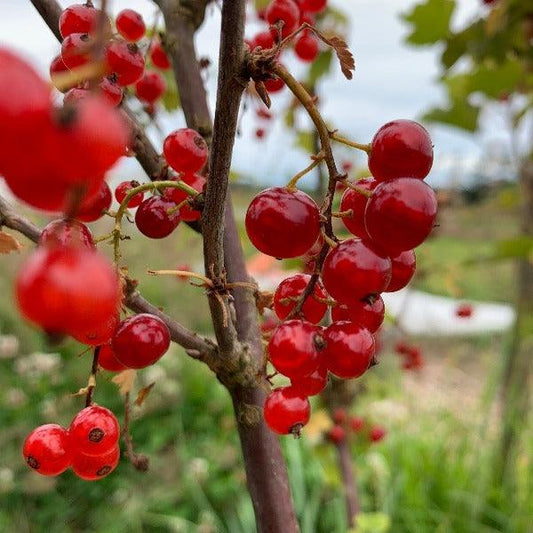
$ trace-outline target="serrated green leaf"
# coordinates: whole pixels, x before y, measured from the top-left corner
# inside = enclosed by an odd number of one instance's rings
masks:
[[[306,85],[311,87],[315,86],[318,80],[329,72],[331,67],[332,57],[332,50],[328,49],[327,51],[321,52],[317,58],[312,64],[309,70],[308,76],[307,80]]]
[[[415,6],[411,12],[403,15],[404,20],[411,24],[412,30],[406,39],[410,44],[417,45],[434,44],[438,41],[447,38],[450,34],[450,21],[455,8],[455,0],[427,0],[426,2]]]
[[[487,96],[493,98],[497,98],[503,93],[510,93],[516,90],[523,77],[523,66],[516,58],[511,58],[500,64],[496,64],[492,62],[485,62],[472,72],[470,83],[470,92],[481,92]]]
[[[473,133],[477,128],[480,109],[478,106],[471,105],[465,100],[461,101],[454,101],[447,109],[435,108],[426,113],[423,117],[424,121],[441,123],[460,128]]]

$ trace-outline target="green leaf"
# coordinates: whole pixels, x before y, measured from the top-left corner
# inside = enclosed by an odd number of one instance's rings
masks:
[[[438,108],[434,108],[429,111],[423,116],[423,120],[430,122],[437,122],[460,128],[473,133],[477,128],[480,109],[478,106],[471,105],[465,100],[461,100],[459,101],[453,101],[451,105],[446,109]]]
[[[311,87],[315,86],[318,80],[329,72],[331,67],[332,54],[332,50],[328,49],[327,51],[321,52],[317,58],[312,64],[309,70],[308,76],[307,80],[306,85]]]
[[[296,146],[303,149],[305,152],[312,153],[314,149],[314,141],[313,132],[309,131],[298,131],[296,138]]]
[[[421,45],[434,44],[439,41],[447,38],[450,34],[450,21],[455,8],[455,0],[428,0],[424,3],[416,5],[410,13],[403,15],[404,20],[411,24],[412,28],[412,32],[407,36],[407,42],[414,45]]]
[[[470,92],[481,92],[487,96],[493,98],[497,98],[503,93],[510,93],[516,90],[523,77],[524,67],[517,59],[511,58],[500,64],[486,61],[471,73]]]
[[[350,531],[350,533],[387,533],[391,527],[391,519],[387,514],[380,512],[374,513],[359,513],[355,519],[355,528]]]
[[[487,255],[468,260],[464,263],[469,264],[476,263],[480,261],[493,261],[513,259],[525,259],[529,257],[533,254],[533,237],[521,236],[516,238],[499,241],[494,243],[492,251]]]
[[[161,100],[164,107],[167,112],[173,111],[181,107],[179,95],[177,89],[173,72],[172,68],[168,70],[163,72],[162,74],[164,78],[167,85],[167,88]]]
[[[264,9],[269,5],[270,1],[271,0],[255,0],[255,6],[257,11]]]

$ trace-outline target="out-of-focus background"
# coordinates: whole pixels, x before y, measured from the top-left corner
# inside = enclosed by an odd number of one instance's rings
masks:
[[[425,121],[435,145],[435,165],[427,181],[437,189],[440,202],[439,227],[417,252],[418,270],[411,287],[386,299],[390,314],[380,335],[380,363],[360,380],[350,414],[364,419],[363,428],[350,437],[362,513],[355,528],[358,533],[413,532],[527,532],[533,522],[532,477],[532,432],[525,412],[516,420],[506,420],[508,397],[501,395],[516,348],[517,259],[531,257],[532,243],[520,235],[520,158],[531,149],[531,120],[527,116],[516,126],[510,118],[528,99],[502,92],[497,98],[468,100],[481,110],[474,127],[458,128]],[[21,457],[22,440],[33,427],[50,421],[67,425],[82,403],[71,395],[86,383],[92,357],[74,340],[50,347],[39,332],[22,321],[12,301],[13,277],[32,246],[21,237],[17,237],[25,247],[20,253],[2,257],[0,325],[0,531],[195,532],[252,532],[255,528],[229,397],[202,365],[190,359],[175,345],[158,364],[139,373],[139,388],[156,382],[147,400],[134,410],[131,429],[137,450],[151,456],[149,473],[137,473],[125,459],[108,479],[86,484],[68,472],[56,478],[43,478],[28,470]],[[447,106],[449,84],[439,82],[443,44],[415,48],[413,35],[419,15],[412,0],[329,1],[344,16],[341,24],[356,60],[355,80],[347,82],[333,60],[330,73],[318,82],[316,89],[325,118],[349,138],[368,143],[379,126],[394,118],[419,119],[432,108]],[[258,258],[246,237],[242,220],[249,201],[260,188],[285,182],[308,163],[310,148],[307,121],[296,112],[295,122],[287,122],[290,96],[285,92],[273,97],[273,119],[263,122],[255,113],[260,104],[249,95],[245,100],[233,162],[235,209],[252,273],[267,290],[302,263]],[[296,508],[303,532],[346,532],[343,491],[335,450],[325,437],[332,421],[316,399],[311,420],[301,440],[283,439]],[[209,311],[202,290],[179,279],[148,276],[146,269],[184,268],[202,271],[201,240],[184,225],[164,241],[148,241],[131,225],[125,228],[132,238],[121,246],[132,276],[139,280],[143,295],[190,328],[210,336]],[[60,47],[29,1],[2,0],[0,44],[22,52],[44,74]],[[212,4],[197,38],[198,54],[213,61],[204,74],[214,110],[220,8]],[[451,24],[454,31],[490,17],[495,7],[478,0],[457,0]],[[179,110],[167,111],[160,107],[148,131],[158,147],[168,132],[185,124]],[[107,372],[98,381],[96,401],[122,414],[122,399]],[[112,14],[127,6],[140,11],[149,25],[157,13],[154,4],[144,0],[108,1]],[[365,174],[366,158],[343,147],[336,154],[354,178]],[[134,159],[128,159],[110,174],[110,185],[128,179],[146,180]],[[502,427],[518,423],[521,431],[511,431],[515,439],[512,456],[502,458]],[[423,361],[412,368],[398,351],[399,343],[418,349]],[[110,232],[112,221],[106,217],[90,226],[95,237]],[[308,68],[289,55],[286,63],[298,76],[305,76]],[[23,213],[42,226],[48,218],[22,206]],[[248,37],[263,28],[250,10]],[[368,434],[377,426],[387,431],[384,439],[373,443]],[[317,176],[309,175],[302,183],[311,193],[317,188]],[[430,0],[422,4],[443,9],[449,2]]]

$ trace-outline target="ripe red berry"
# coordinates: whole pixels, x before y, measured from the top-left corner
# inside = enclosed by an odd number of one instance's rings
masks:
[[[302,427],[306,425],[310,417],[310,406],[308,398],[292,387],[282,387],[274,390],[268,395],[264,405],[264,415],[265,421],[271,430],[279,434],[294,434],[298,436]]]
[[[106,258],[95,252],[79,247],[39,247],[28,259],[18,273],[16,284],[16,295],[19,309],[26,318],[48,331],[69,333],[89,330],[101,326],[117,314],[120,301],[120,286],[115,270]]]
[[[334,322],[341,321],[347,321],[354,322],[368,329],[371,333],[375,333],[383,323],[385,312],[385,308],[383,300],[380,295],[361,300],[349,306],[343,305],[338,305],[332,308],[332,319]]]
[[[311,396],[316,395],[323,391],[327,387],[328,377],[327,367],[322,358],[322,360],[317,369],[309,375],[291,379],[291,386],[304,396]]]
[[[62,37],[65,38],[74,33],[89,33],[94,32],[97,28],[100,11],[91,6],[84,4],[74,4],[65,9],[61,14],[59,20],[59,29]]]
[[[98,87],[100,92],[113,107],[117,106],[121,103],[123,96],[123,91],[116,81],[116,77],[112,75],[103,78]]]
[[[263,82],[265,87],[269,93],[274,93],[278,92],[283,89],[285,85],[284,81],[280,78],[276,77],[277,78],[272,78],[268,79]]]
[[[86,222],[92,222],[101,218],[110,207],[112,202],[112,195],[108,184],[104,181],[96,194],[83,200],[80,205],[76,215],[76,219]]]
[[[176,172],[193,173],[200,171],[206,163],[208,156],[208,148],[206,143],[202,136],[194,130],[189,128],[182,128],[171,133],[166,137],[163,147],[163,151],[166,161]]]
[[[319,44],[317,39],[312,33],[308,32],[304,32],[296,41],[294,47],[294,51],[298,58],[305,62],[313,62],[317,57],[319,53]]]
[[[383,181],[407,176],[420,179],[424,179],[430,171],[433,161],[433,146],[427,130],[416,122],[409,120],[396,120],[386,124],[379,129],[373,139],[368,161],[370,171],[377,181]]]
[[[300,6],[303,11],[307,11],[315,13],[322,11],[326,8],[327,0],[300,0]]]
[[[379,426],[375,426],[370,429],[369,434],[369,439],[373,442],[378,442],[382,440],[386,435],[386,433],[387,433],[385,429]]]
[[[176,228],[181,220],[179,211],[173,212],[172,210],[176,207],[175,203],[163,197],[157,196],[152,196],[142,202],[137,209],[135,216],[135,224],[140,232],[149,238],[158,239],[166,237],[172,233]]]
[[[118,13],[116,20],[116,24],[117,30],[124,39],[131,42],[135,42],[141,39],[145,35],[146,27],[141,14],[134,10],[130,9],[125,9]]]
[[[198,173],[184,173],[179,179],[196,190],[199,194],[202,192],[206,183],[206,179]],[[177,188],[166,188],[163,196],[173,202],[177,205],[181,203],[186,199],[192,197],[182,190]],[[188,221],[194,221],[199,220],[201,216],[201,212],[193,209],[189,204],[183,204],[179,212],[181,220]]]
[[[367,240],[369,237],[365,227],[364,216],[366,205],[368,201],[368,197],[357,191],[348,187],[345,190],[341,199],[340,208],[341,212],[352,210],[351,216],[342,217],[342,221],[347,229],[354,235]],[[363,191],[372,192],[379,183],[372,178],[364,178],[353,183],[353,185],[357,187]]]
[[[405,287],[411,281],[416,269],[416,257],[413,250],[407,250],[391,258],[391,280],[385,292],[395,292]]]
[[[117,78],[117,83],[121,86],[126,86],[136,82],[143,76],[145,64],[143,55],[136,44],[132,43],[128,43],[122,40],[114,40],[106,47],[106,61],[111,72],[116,74]]]
[[[93,43],[91,37],[86,33],[72,33],[65,38],[61,45],[61,57],[65,65],[71,70],[89,63],[92,59],[92,51]]]
[[[332,418],[335,424],[340,425],[342,425],[346,423],[348,416],[345,408],[339,407],[340,408],[336,408],[333,412]]]
[[[285,38],[297,28],[300,18],[300,10],[297,3],[293,0],[272,0],[266,11],[266,16],[267,22],[271,25],[273,25],[280,21],[283,21],[283,26],[281,30],[282,38]],[[275,29],[271,29],[274,36],[277,40],[277,32]]]
[[[261,107],[256,110],[256,115],[261,119],[267,120],[271,120],[272,118],[272,113],[268,110]]]
[[[78,331],[70,331],[71,336],[81,343],[91,346],[99,346],[110,342],[120,322],[118,315],[111,316],[106,322],[90,325]]]
[[[329,371],[338,377],[346,379],[359,377],[368,369],[374,353],[374,340],[370,332],[365,328],[353,322],[335,322],[324,331],[324,339],[326,343],[326,347],[323,352],[323,356]]]
[[[473,315],[474,309],[472,305],[467,303],[463,303],[458,306],[455,310],[455,314],[457,317],[464,318],[469,318]]]
[[[69,71],[68,67],[64,63],[61,55],[57,55],[52,61],[49,68],[49,72],[51,81],[55,86],[60,74],[64,74]],[[76,86],[73,82],[72,87]],[[66,90],[62,88],[63,92]]]
[[[296,304],[296,301],[306,288],[311,278],[309,274],[297,274],[282,281],[276,290],[273,299],[275,313],[282,321],[290,314]],[[307,298],[302,308],[303,319],[315,324],[321,321],[327,310],[327,304],[319,301],[318,299],[326,299],[327,295],[321,283],[317,282],[312,293]]]
[[[135,85],[136,94],[139,99],[149,103],[153,103],[161,97],[166,90],[166,83],[163,77],[158,72],[150,71],[146,71],[141,79]]]
[[[265,131],[263,128],[257,128],[255,131],[255,136],[259,139],[265,138],[264,137],[266,132]]]
[[[111,344],[113,350],[118,361],[130,368],[141,369],[153,364],[161,358],[166,352],[170,344],[170,333],[165,323],[159,318],[153,315],[147,314],[139,314],[123,320],[117,330]]]
[[[271,49],[274,45],[274,38],[270,31],[262,31],[257,34],[254,38],[252,44],[252,49],[257,48],[255,47],[260,47],[264,50]]]
[[[88,227],[76,220],[72,219],[56,219],[47,224],[40,234],[39,241],[39,245],[46,247],[69,247],[69,246],[85,248],[91,250],[95,250],[95,244],[91,232]]]
[[[279,325],[272,335],[268,347],[269,359],[276,370],[291,379],[306,376],[316,371],[321,363],[321,356],[319,351],[321,347],[321,328],[302,320],[289,320]]]
[[[77,452],[73,454],[72,463],[72,471],[79,477],[87,481],[92,481],[101,479],[111,473],[117,467],[120,457],[120,448],[118,444],[107,453],[95,456],[92,456]]]
[[[115,356],[114,352],[110,344],[105,344],[100,347],[98,362],[99,366],[104,369],[111,372],[119,372],[124,370],[128,368],[117,360]]]
[[[72,449],[76,451],[76,454],[83,454],[91,456],[99,456],[107,453],[114,449],[118,442],[120,434],[120,427],[117,419],[113,413],[107,408],[97,405],[92,405],[81,410],[73,419],[70,425],[69,432]]]
[[[167,70],[171,68],[171,64],[169,59],[164,50],[159,40],[154,40],[150,49],[150,57],[153,64],[158,68],[162,70]]]
[[[140,183],[134,180],[129,181],[123,181],[116,187],[115,192],[115,197],[117,201],[121,204],[131,189],[138,187]],[[132,196],[128,202],[127,207],[130,209],[137,207],[141,204],[144,198],[144,192],[140,192]]]
[[[363,428],[365,424],[363,417],[353,416],[349,418],[349,426],[352,431],[357,432],[355,433],[360,432]]]
[[[345,440],[346,435],[346,431],[343,427],[339,425],[335,425],[329,430],[328,435],[329,440],[330,440],[335,443],[339,443]]]
[[[245,221],[246,229],[249,239],[258,250],[268,255],[278,258],[288,258],[297,257],[307,252],[313,245],[317,239],[320,232],[320,217],[318,207],[312,198],[300,190],[290,190],[284,187],[272,187],[261,192],[253,199],[248,208]]]
[[[80,101],[88,97],[92,94],[90,90],[84,88],[76,87],[71,89],[65,94],[63,99],[63,103],[69,105],[76,105]]]
[[[391,273],[391,261],[384,253],[368,241],[363,241],[354,238],[345,240],[330,251],[324,263],[322,271],[322,280],[327,291],[339,304],[354,305],[360,300],[370,295],[378,294],[385,290],[390,281]]]
[[[25,440],[23,447],[23,455],[27,464],[33,469],[39,473],[46,476],[54,476],[62,473],[71,465],[71,449],[68,432],[63,428],[56,424],[47,424],[38,427],[31,432]]]
[[[432,230],[437,213],[437,201],[433,190],[423,181],[413,178],[399,178],[381,183],[374,191],[367,204],[365,212],[365,225],[368,233],[373,241],[390,255],[395,256],[404,251],[413,249],[422,243],[428,236]]]

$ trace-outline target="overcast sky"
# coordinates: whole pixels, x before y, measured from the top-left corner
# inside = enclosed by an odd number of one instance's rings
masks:
[[[438,50],[407,47],[403,42],[407,29],[398,16],[413,5],[412,0],[330,0],[350,16],[351,27],[348,41],[356,60],[356,71],[353,81],[347,81],[336,66],[333,75],[320,86],[324,114],[328,122],[358,142],[368,142],[379,126],[394,118],[417,118],[430,107],[443,101],[444,95],[436,80],[438,73]],[[266,138],[261,141],[256,140],[254,133],[259,124],[252,109],[242,119],[242,135],[237,141],[233,165],[235,170],[263,183],[285,183],[289,177],[307,164],[307,154],[292,148],[293,140],[280,118],[271,124]],[[468,135],[446,127],[430,126],[435,149],[435,164],[430,181],[436,184],[446,182],[452,173],[466,174],[478,164],[482,153],[499,141],[505,145],[508,141],[501,109],[492,109],[483,119],[482,134]],[[1,0],[4,14],[0,19],[0,42],[21,51],[44,73],[60,46],[28,0]],[[218,7],[212,6],[197,39],[200,56],[217,57],[220,15]],[[109,0],[110,10],[114,13],[128,6],[141,12],[149,24],[153,19],[156,7],[148,0]],[[484,9],[481,0],[460,0],[455,22],[459,25]],[[160,117],[166,132],[184,125],[180,114]],[[216,85],[216,60],[208,73],[208,89],[213,109]],[[131,160],[116,171],[122,177],[132,174],[131,178],[139,178],[140,171]],[[273,109],[283,109],[287,101],[288,93],[273,99]],[[302,71],[302,66],[289,58],[285,62],[297,73]],[[252,36],[259,26],[251,25],[246,33]],[[154,142],[160,143],[160,136],[153,131]],[[65,6],[75,3],[63,0],[61,4]],[[350,151],[345,158],[355,157]]]

